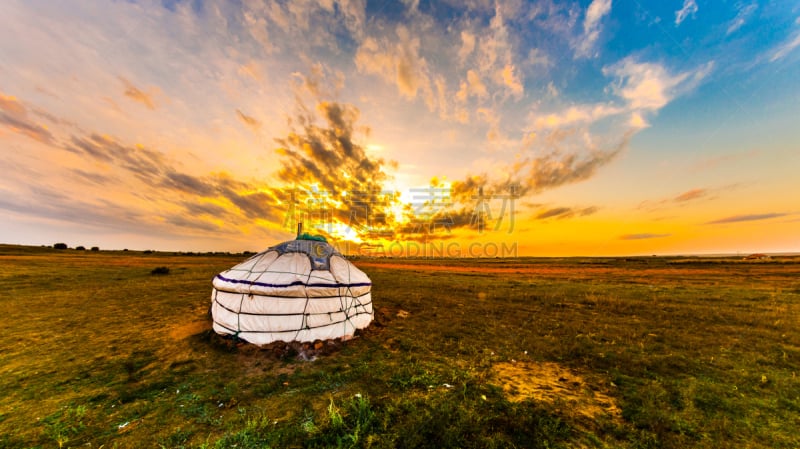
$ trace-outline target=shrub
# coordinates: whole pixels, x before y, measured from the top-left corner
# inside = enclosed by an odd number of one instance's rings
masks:
[[[160,266],[162,267],[157,267],[152,270],[151,273],[153,275],[164,275],[169,274],[170,270],[168,267],[166,267]]]
[[[91,246],[91,251],[97,252],[98,250],[99,252],[99,247],[95,246],[93,246],[92,248]]]
[[[81,251],[85,251],[87,249],[83,246],[78,246],[74,249]]]
[[[53,245],[54,250],[55,249],[68,249],[68,247],[66,243],[57,243]]]

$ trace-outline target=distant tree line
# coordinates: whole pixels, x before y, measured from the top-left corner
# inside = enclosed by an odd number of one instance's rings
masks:
[[[53,246],[54,249],[63,250],[69,249],[68,245],[65,243],[60,243],[62,242],[58,243],[55,243]],[[87,247],[80,245],[75,247],[75,250],[81,251],[85,251]],[[98,246],[94,246],[89,249],[92,251],[97,252],[100,250]]]
[[[193,252],[172,252],[171,255],[201,256],[227,256],[240,254],[244,256],[250,256],[256,254],[256,252],[250,251],[244,251],[240,253],[235,253],[219,251],[211,252]],[[53,244],[52,248],[59,250],[66,250],[70,248],[66,243],[61,242]],[[141,252],[147,255],[160,252],[155,250],[148,249]],[[86,251],[86,246],[80,245],[73,248],[78,251]],[[90,251],[96,252],[100,251],[99,246],[91,246]],[[124,248],[122,252],[128,252],[129,248]],[[171,254],[169,253],[162,253],[163,254]],[[43,248],[46,245],[42,245]]]

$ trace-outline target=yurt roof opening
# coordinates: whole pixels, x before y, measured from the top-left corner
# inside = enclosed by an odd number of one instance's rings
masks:
[[[265,345],[276,341],[291,342],[310,342],[352,337],[356,330],[366,328],[374,318],[371,294],[372,281],[323,238],[303,233],[299,225],[297,238],[276,245],[217,275],[213,280],[211,315],[215,332],[224,335],[230,335],[257,345]]]

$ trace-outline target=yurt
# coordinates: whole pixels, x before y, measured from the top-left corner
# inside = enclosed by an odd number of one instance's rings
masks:
[[[296,239],[276,245],[215,276],[213,283],[211,312],[214,330],[219,334],[232,335],[258,346],[278,341],[291,342],[309,342],[353,336],[355,330],[367,327],[373,319],[370,279],[322,238],[302,234]]]

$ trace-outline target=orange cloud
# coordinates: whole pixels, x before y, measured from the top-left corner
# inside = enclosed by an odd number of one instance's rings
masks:
[[[774,218],[783,217],[790,214],[784,213],[766,213],[764,214],[749,214],[732,216],[707,222],[706,224],[723,224],[743,222],[765,220]]]
[[[237,116],[243,123],[249,127],[254,131],[258,131],[261,126],[261,122],[253,117],[245,114],[238,109],[236,109]]]
[[[474,51],[476,42],[476,36],[468,31],[461,31],[461,38],[462,44],[458,52],[459,59],[462,63],[466,61],[467,57]]]
[[[502,69],[502,74],[503,84],[512,91],[513,95],[520,96],[524,93],[524,88],[519,78],[519,73],[512,64],[508,64]]]
[[[470,95],[479,98],[485,98],[488,94],[487,89],[480,77],[474,70],[469,70],[467,73],[467,80],[461,82],[460,89],[457,94],[457,98],[462,101],[466,101]]]
[[[426,60],[419,54],[421,45],[419,37],[414,37],[406,27],[399,25],[396,30],[397,39],[392,41],[384,40],[380,43],[372,38],[366,38],[356,52],[355,60],[357,68],[361,72],[379,75],[387,82],[395,84],[399,92],[404,96],[410,98],[416,98],[418,91],[423,94],[429,107],[435,104],[431,80]]]
[[[538,220],[543,220],[551,218],[559,219],[565,219],[574,217],[575,215],[582,216],[586,216],[591,215],[597,212],[598,208],[594,206],[578,209],[567,207],[558,207],[549,209],[539,213],[534,218]]]
[[[629,234],[623,235],[618,238],[621,240],[638,240],[658,238],[662,238],[670,236],[672,234],[666,234],[644,233],[639,233],[635,234]]]
[[[126,79],[122,77],[118,78],[124,83],[125,87],[124,95],[131,99],[140,103],[152,110],[156,109],[156,104],[152,97],[153,95],[152,93],[148,94],[139,89]]]
[[[0,92],[0,125],[5,125],[13,131],[24,135],[40,142],[48,144],[53,143],[54,138],[50,131],[44,126],[34,122],[28,115],[26,106],[12,96],[6,96]]]
[[[681,194],[674,198],[674,202],[684,202],[693,200],[701,198],[707,196],[709,190],[705,189],[693,189],[688,191]]]

